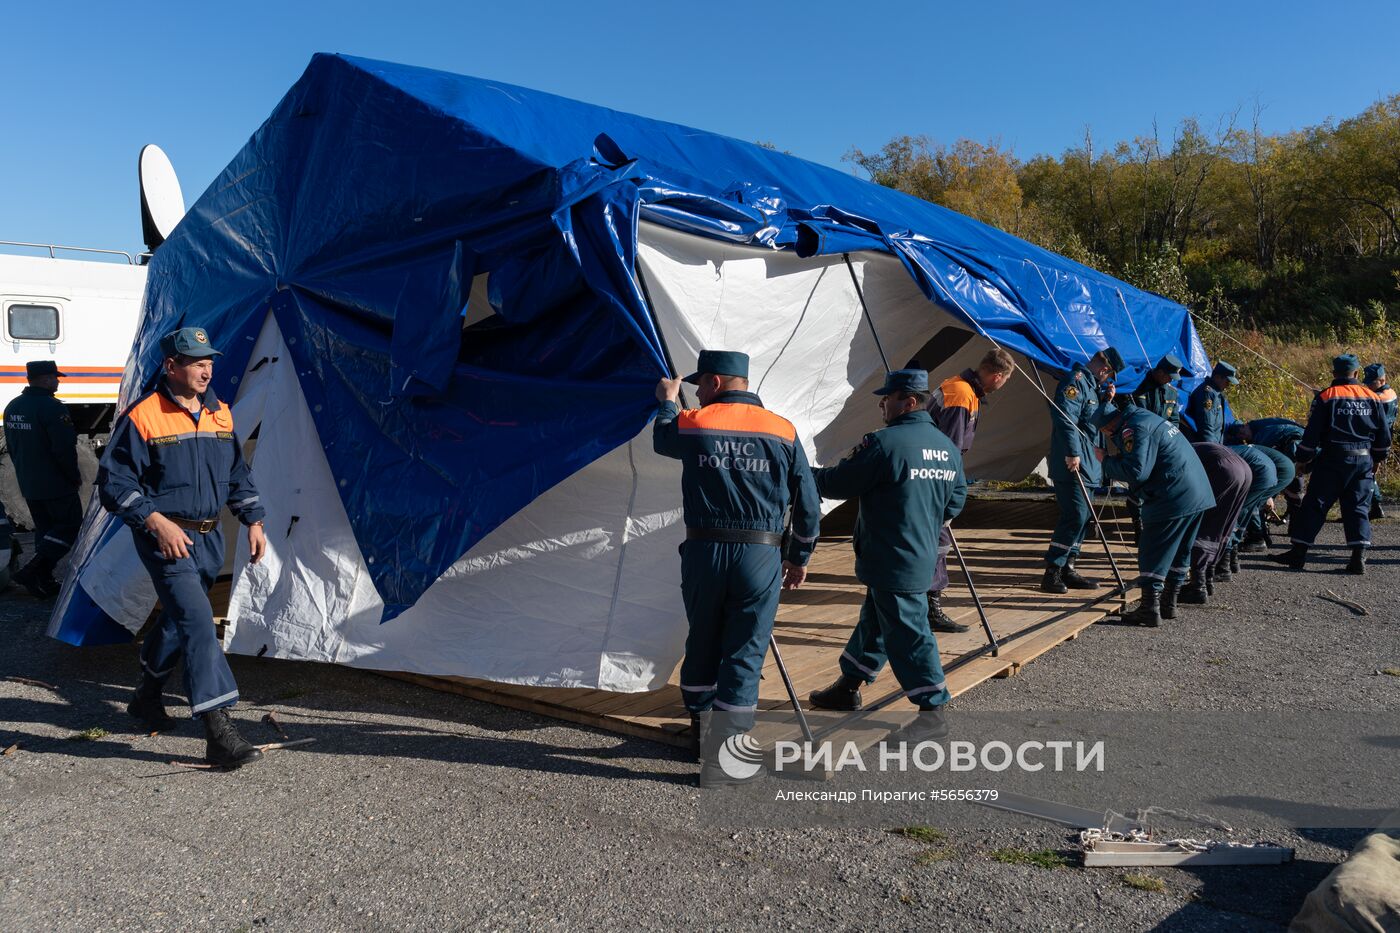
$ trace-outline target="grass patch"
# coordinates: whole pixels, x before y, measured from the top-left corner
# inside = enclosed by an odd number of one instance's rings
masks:
[[[1119,877],[1120,882],[1126,886],[1139,890],[1157,893],[1163,893],[1167,890],[1165,882],[1157,878],[1142,874],[1126,873]]]
[[[1033,473],[1020,481],[1005,481],[987,480],[982,483],[988,490],[997,491],[1019,491],[1048,489],[1049,485],[1045,479],[1038,474]]]
[[[992,850],[989,854],[993,860],[1006,864],[1019,865],[1030,865],[1046,869],[1056,869],[1067,867],[1070,863],[1064,856],[1054,850],[1046,849],[1031,851],[1009,848]]]
[[[100,727],[92,727],[73,734],[69,738],[76,741],[92,741],[100,739],[109,735],[108,731]]]
[[[921,867],[952,860],[958,855],[955,850],[950,847],[943,847],[939,848],[929,848],[920,853],[914,860],[915,865]]]
[[[887,830],[888,833],[927,844],[939,843],[946,839],[946,833],[932,826],[920,825],[901,827]]]
[[[1206,664],[1218,666],[1228,664],[1228,659],[1224,658],[1211,658],[1206,660]]]

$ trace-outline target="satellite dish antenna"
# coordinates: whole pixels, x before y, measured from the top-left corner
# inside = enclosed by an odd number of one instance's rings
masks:
[[[185,214],[185,203],[178,179],[169,158],[158,145],[150,144],[142,148],[139,158],[139,167],[143,238],[149,250],[154,251],[168,238]]]

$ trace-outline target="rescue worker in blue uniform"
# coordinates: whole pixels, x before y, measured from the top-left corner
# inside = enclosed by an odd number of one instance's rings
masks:
[[[927,408],[936,427],[945,434],[964,458],[972,447],[980,415],[980,401],[988,395],[997,391],[1008,382],[1015,368],[1014,360],[1007,351],[995,346],[986,353],[976,369],[966,369],[958,375],[945,380],[931,396]],[[945,524],[941,529],[933,586],[928,595],[928,614],[931,629],[935,632],[959,633],[967,631],[969,626],[956,622],[942,610],[941,595],[949,584],[947,559],[952,543],[950,528]]]
[[[1131,393],[1133,404],[1161,417],[1176,427],[1180,428],[1180,392],[1174,381],[1183,376],[1190,376],[1190,372],[1175,354],[1167,354],[1146,375],[1142,383]]]
[[[1131,394],[1133,404],[1163,418],[1176,427],[1180,428],[1180,393],[1175,381],[1181,376],[1189,376],[1190,372],[1175,354],[1167,354],[1146,374],[1141,384]],[[1130,497],[1127,501],[1128,510],[1133,529],[1135,542],[1140,541],[1141,533],[1141,522],[1139,504]]]
[[[224,551],[219,515],[226,505],[247,529],[251,563],[259,562],[265,551],[264,512],[246,464],[230,408],[210,389],[215,351],[203,329],[187,326],[162,337],[163,373],[155,388],[144,394],[119,418],[100,464],[97,483],[101,504],[130,527],[137,554],[150,575],[164,612],[141,648],[142,677],[127,712],[153,729],[169,729],[173,724],[162,705],[163,686],[179,661],[184,661],[184,683],[193,716],[202,721],[206,735],[206,759],[229,770],[262,758],[262,754],[239,735],[228,713],[240,694],[218,639],[208,593],[223,565]]]
[[[1097,448],[1094,455],[1102,461],[1105,477],[1127,483],[1130,494],[1141,501],[1143,534],[1138,554],[1141,594],[1140,606],[1122,617],[1125,622],[1157,627],[1162,619],[1175,617],[1174,599],[1170,597],[1163,613],[1162,594],[1170,583],[1173,596],[1186,577],[1194,538],[1203,513],[1214,504],[1209,478],[1196,452],[1179,430],[1162,418],[1135,406],[1125,397],[1112,408],[1106,407],[1100,418],[1107,449]]]
[[[658,411],[652,428],[656,453],[682,461],[682,491],[686,539],[681,548],[682,593],[689,629],[680,675],[682,696],[697,732],[720,738],[751,729],[758,700],[760,676],[770,639],[781,588],[800,587],[819,532],[820,503],[804,448],[792,423],[765,408],[758,395],[748,391],[749,356],[741,352],[704,350],[699,354],[698,370],[683,381],[696,385],[700,409],[680,409],[680,379],[662,379],[657,388]],[[724,776],[706,742],[702,744],[701,784],[724,783]],[[725,714],[701,730],[701,715],[713,710]],[[785,517],[791,506],[791,536],[784,546]]]
[[[1242,507],[1221,541],[1222,556],[1218,563],[1216,579],[1228,580],[1241,571],[1237,549],[1242,540],[1245,526],[1251,513],[1258,513],[1264,504],[1278,489],[1279,472],[1274,459],[1269,454],[1282,458],[1282,454],[1250,445],[1230,444],[1228,450],[1245,462],[1249,469],[1249,483]],[[1232,426],[1225,431],[1227,441],[1235,436]]]
[[[1204,469],[1210,485],[1212,504],[1202,515],[1192,543],[1189,580],[1181,587],[1175,598],[1184,603],[1206,604],[1208,595],[1213,594],[1215,581],[1226,582],[1232,577],[1222,564],[1228,539],[1248,495],[1252,474],[1249,464],[1226,447],[1218,444],[1197,443],[1192,445]],[[1174,587],[1169,581],[1164,590],[1164,602],[1171,605]]]
[[[20,489],[33,519],[34,555],[12,578],[36,598],[48,599],[57,595],[60,588],[52,573],[74,544],[82,522],[82,506],[78,490],[81,484],[76,448],[77,434],[66,405],[55,397],[62,374],[51,359],[26,363],[27,387],[4,408],[5,439]]]
[[[1230,570],[1236,573],[1239,553],[1251,550],[1264,550],[1264,534],[1265,510],[1269,502],[1292,484],[1295,478],[1295,467],[1291,458],[1283,453],[1268,446],[1248,443],[1249,429],[1247,424],[1236,422],[1226,430],[1226,443],[1237,453],[1246,448],[1268,458],[1274,466],[1275,482],[1262,498],[1252,505],[1247,501],[1246,510],[1237,524],[1230,545]],[[1253,541],[1259,541],[1258,549],[1251,546]]]
[[[1297,454],[1300,462],[1311,463],[1312,471],[1301,506],[1290,524],[1291,550],[1269,558],[1294,570],[1304,569],[1307,552],[1322,528],[1331,505],[1339,500],[1347,545],[1353,549],[1347,569],[1352,574],[1364,574],[1366,549],[1371,545],[1369,513],[1374,482],[1374,468],[1388,456],[1392,438],[1380,397],[1356,379],[1361,366],[1355,355],[1345,354],[1333,360],[1334,381],[1315,399]]]
[[[1294,479],[1281,493],[1287,508],[1282,516],[1289,518],[1295,514],[1301,503],[1303,490],[1302,475],[1305,470],[1297,465],[1297,448],[1305,431],[1302,425],[1288,418],[1275,417],[1252,420],[1246,423],[1246,432],[1242,437],[1244,442],[1272,449],[1284,454],[1294,466]],[[1261,524],[1256,546],[1251,545],[1245,550],[1264,550],[1265,534]]]
[[[1085,366],[1077,363],[1057,387],[1050,409],[1052,427],[1050,452],[1047,459],[1048,469],[1059,511],[1059,519],[1053,531],[1045,559],[1046,567],[1040,587],[1045,592],[1061,594],[1070,589],[1094,589],[1099,584],[1080,575],[1074,568],[1091,517],[1090,506],[1076,477],[1082,477],[1085,489],[1092,489],[1101,483],[1101,469],[1094,453],[1098,443],[1098,424],[1102,403],[1101,386],[1108,401],[1114,397],[1113,377],[1125,367],[1122,357],[1114,347],[1108,347],[1096,353]]]
[[[817,489],[825,499],[859,499],[859,512],[853,540],[856,576],[867,588],[858,622],[840,658],[840,677],[831,685],[810,695],[810,703],[820,709],[857,710],[861,707],[860,687],[874,681],[887,659],[905,695],[921,713],[902,733],[902,738],[915,742],[938,737],[948,732],[942,709],[949,699],[936,639],[929,626],[925,595],[930,590],[938,554],[939,528],[962,511],[967,492],[960,451],[939,429],[924,408],[928,400],[927,373],[919,368],[890,371],[876,395],[886,428],[866,435],[849,456],[835,465],[815,470]]]
[[[1381,362],[1374,362],[1366,367],[1363,376],[1363,383],[1380,397],[1383,413],[1388,426],[1393,436],[1397,413],[1400,409],[1400,402],[1397,398],[1396,390],[1388,385],[1385,367]],[[1372,499],[1369,517],[1375,519],[1384,517],[1379,485],[1376,484]]]
[[[1218,361],[1209,377],[1189,395],[1186,414],[1190,424],[1189,439],[1193,441],[1219,444],[1222,440],[1225,423],[1225,402],[1224,393],[1228,386],[1238,385],[1239,381],[1236,368],[1228,362]]]

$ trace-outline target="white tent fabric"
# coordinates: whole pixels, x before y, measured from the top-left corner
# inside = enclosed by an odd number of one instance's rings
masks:
[[[233,652],[534,685],[640,691],[663,686],[681,657],[685,633],[677,550],[683,535],[678,463],[652,452],[649,424],[636,438],[551,489],[480,541],[399,617],[381,625],[381,605],[347,519],[276,321],[269,316],[239,387],[234,416],[243,436],[260,429],[252,469],[268,513],[269,555],[257,566],[247,566],[246,541],[238,534],[226,646]],[[813,463],[835,463],[867,432],[881,426],[872,391],[883,381],[882,361],[842,258],[800,259],[788,252],[732,245],[644,223],[640,232],[639,264],[675,365],[689,373],[701,348],[742,349],[751,356],[751,385],[771,408],[794,422]],[[880,254],[858,254],[851,257],[891,365],[897,368],[942,330],[962,327],[927,301],[896,259]],[[1041,457],[1047,430],[1044,404],[1031,386],[1014,386],[989,400],[977,449],[990,455],[971,464],[1022,475]],[[124,529],[85,566],[81,584],[104,611],[135,632],[155,600]],[[935,380],[974,364],[990,344],[979,338],[967,342],[935,369]]]

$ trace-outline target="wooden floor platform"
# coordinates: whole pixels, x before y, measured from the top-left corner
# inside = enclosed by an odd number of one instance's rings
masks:
[[[994,632],[1002,645],[996,657],[990,655],[972,598],[955,561],[950,559],[952,582],[943,599],[946,612],[972,629],[966,633],[937,636],[950,692],[956,696],[992,678],[1013,676],[1025,665],[1122,606],[1113,592],[1111,569],[1102,545],[1089,541],[1078,564],[1080,571],[1105,583],[1101,589],[1055,596],[1039,591],[1048,532],[1037,527],[1023,530],[1001,528],[959,528],[958,538]],[[830,683],[838,672],[838,659],[857,617],[865,590],[854,577],[854,556],[848,538],[823,538],[818,544],[803,588],[783,593],[775,630],[776,640],[800,698]],[[675,679],[663,689],[645,693],[622,694],[588,689],[529,688],[469,679],[396,673],[391,676],[487,702],[675,745],[689,745],[689,721]],[[760,710],[791,708],[782,680],[770,652],[760,690]],[[865,693],[868,703],[899,689],[888,667]],[[1136,574],[1132,556],[1114,534],[1115,558],[1130,584]],[[886,727],[868,735],[871,744],[890,730]],[[895,704],[904,711],[914,709],[902,700]]]

